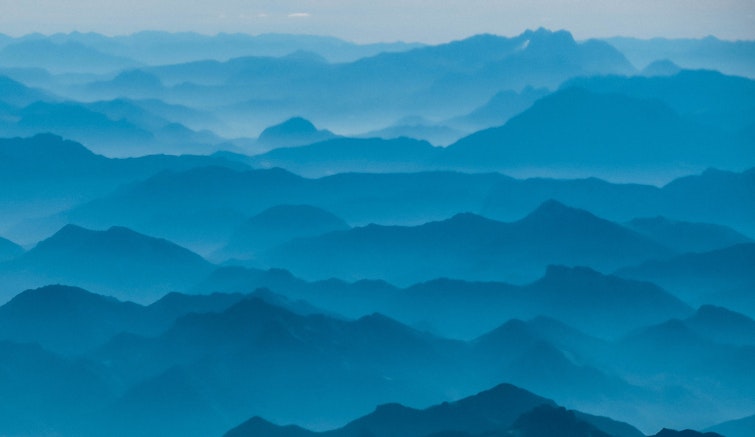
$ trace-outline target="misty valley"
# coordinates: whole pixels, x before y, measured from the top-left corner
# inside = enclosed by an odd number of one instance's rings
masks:
[[[78,32],[13,37],[0,34],[0,436],[319,437],[753,437],[755,426],[755,41],[617,38],[577,40],[568,32],[539,28],[511,37],[482,34],[442,44],[402,43],[359,44],[325,36],[142,32],[120,37]]]

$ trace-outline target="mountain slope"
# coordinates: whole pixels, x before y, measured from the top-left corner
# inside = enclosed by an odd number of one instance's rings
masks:
[[[58,217],[46,222],[38,220],[22,223],[31,218],[46,217],[100,196],[108,195],[121,185],[147,178],[157,173],[169,170],[179,171],[202,166],[214,165],[237,169],[249,168],[243,164],[216,157],[184,155],[180,156],[154,155],[128,159],[112,159],[95,154],[81,144],[48,134],[41,134],[26,138],[0,139],[0,219],[0,224],[6,228],[12,228],[5,235],[24,244],[38,241],[54,232],[67,222]],[[100,227],[111,226],[118,223],[114,221]]]
[[[56,353],[67,355],[76,355],[87,351],[106,342],[113,336],[124,330],[138,326],[143,317],[143,309],[138,305],[90,293],[82,289],[58,285],[52,285],[20,293],[0,308],[0,338],[17,342],[26,342],[37,343],[46,349]]]
[[[703,252],[720,249],[742,243],[751,242],[751,239],[742,234],[724,226],[700,223],[683,222],[671,220],[659,216],[654,218],[642,218],[634,219],[624,225],[629,228],[679,252]]]
[[[192,252],[165,240],[148,237],[121,227],[113,227],[105,231],[94,231],[68,224],[51,237],[43,241],[21,257],[0,265],[6,290],[24,289],[56,282],[71,284],[114,296],[140,302],[148,302],[178,288],[184,288],[210,273],[212,265]]]
[[[701,336],[705,337],[722,344],[751,345],[755,344],[755,320],[742,314],[723,308],[710,305],[704,305],[697,310],[694,315],[684,320],[686,326]]]
[[[618,93],[638,99],[656,99],[663,102],[682,116],[705,124],[714,125],[731,132],[741,132],[755,121],[755,106],[752,102],[755,97],[755,80],[733,76],[727,76],[716,71],[706,70],[685,70],[672,75],[660,77],[630,77],[608,76],[571,79],[564,84],[564,88],[572,86],[584,88],[597,93]]]
[[[561,170],[574,169],[600,174],[606,170],[625,171],[640,167],[646,171],[671,170],[679,172],[681,168],[704,168],[712,166],[738,170],[755,164],[746,153],[747,143],[719,130],[683,119],[669,107],[658,101],[637,99],[618,94],[598,94],[579,88],[566,88],[542,98],[529,109],[511,119],[503,126],[477,132],[448,147],[446,159],[474,168],[505,169],[554,167]],[[715,147],[725,142],[726,147]]]
[[[755,312],[755,306],[750,291],[755,281],[755,275],[752,268],[755,263],[755,243],[745,243],[713,251],[681,255],[668,260],[649,262],[619,270],[617,274],[624,277],[652,281],[676,293],[683,298],[697,304],[712,303],[734,308],[747,313],[752,317]]]
[[[281,205],[267,209],[244,222],[234,233],[230,238],[228,244],[213,256],[225,258],[254,258],[256,254],[294,239],[299,238],[316,236],[330,232],[349,229],[349,226],[343,220],[331,213],[320,208],[306,205]]]
[[[294,117],[274,126],[269,127],[262,131],[258,139],[258,143],[266,147],[271,148],[301,146],[323,141],[331,138],[335,136],[332,132],[325,130],[319,130],[309,121],[300,117]]]
[[[414,330],[377,314],[349,322],[317,314],[302,316],[253,297],[241,301],[220,313],[190,314],[178,319],[172,328],[155,339],[119,335],[93,355],[97,363],[107,363],[116,376],[130,385],[137,383],[146,390],[164,393],[161,397],[166,408],[183,408],[182,388],[188,380],[205,402],[215,403],[222,413],[220,418],[212,411],[192,413],[192,420],[220,433],[228,417],[240,421],[252,411],[276,420],[329,421],[344,421],[392,398],[412,403],[426,403],[442,394],[440,390],[456,386],[443,375],[466,373],[457,360],[464,344],[440,339]],[[145,395],[133,396],[127,393],[109,414],[116,414],[120,408],[136,408]],[[173,423],[169,418],[155,418],[150,434],[172,429]],[[143,417],[122,429],[122,434],[145,428]],[[296,386],[297,396],[292,397],[289,389]],[[352,399],[347,406],[342,399]],[[191,435],[204,435],[193,430]]]
[[[479,280],[501,280],[521,282],[532,280],[541,275],[548,264],[585,265],[605,270],[615,266],[631,264],[632,260],[660,258],[670,255],[669,250],[621,226],[599,218],[587,212],[567,207],[555,201],[548,201],[520,221],[509,223],[502,223],[471,214],[459,214],[450,219],[414,227],[386,226],[371,225],[308,239],[294,241],[272,251],[266,260],[268,265],[290,269],[293,273],[306,278],[324,279],[331,276],[354,280],[366,278],[381,279],[400,284],[406,284],[442,277]],[[320,255],[315,263],[308,256],[312,252]]]
[[[15,42],[4,47],[0,52],[1,65],[5,67],[22,67],[26,68],[33,67],[43,68],[54,73],[104,73],[138,65],[135,61],[125,58],[106,54],[76,42],[70,41],[61,43],[57,43],[47,39],[30,39],[23,41]]]
[[[755,414],[741,419],[730,421],[716,425],[708,429],[707,431],[716,432],[727,437],[746,437],[750,435],[753,429],[755,429]]]
[[[319,177],[338,173],[359,172],[373,173],[388,172],[406,172],[419,171],[433,168],[433,163],[442,152],[442,149],[433,146],[427,142],[406,138],[386,140],[378,138],[361,139],[353,138],[337,138],[299,147],[289,147],[276,149],[260,155],[253,156],[250,161],[253,166],[265,168],[280,167],[308,177]]]
[[[374,412],[351,422],[341,428],[325,432],[314,433],[294,426],[278,427],[258,417],[253,418],[226,433],[226,437],[258,436],[263,437],[356,437],[360,436],[387,437],[468,436],[507,435],[511,434],[537,437],[555,435],[554,430],[558,429],[558,435],[569,436],[608,436],[600,428],[605,425],[613,430],[622,429],[621,437],[635,437],[643,435],[630,426],[623,428],[621,423],[559,408],[551,401],[509,384],[501,384],[491,389],[453,402],[440,404],[421,410],[406,407],[399,404],[380,405]]]

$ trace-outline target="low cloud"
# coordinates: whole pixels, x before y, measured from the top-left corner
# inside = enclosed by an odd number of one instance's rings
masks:
[[[290,18],[306,18],[311,16],[311,14],[306,12],[299,12],[295,13],[292,13],[287,16]]]

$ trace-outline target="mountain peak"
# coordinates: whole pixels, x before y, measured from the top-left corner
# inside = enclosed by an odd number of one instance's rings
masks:
[[[277,134],[304,134],[317,132],[317,130],[313,123],[302,117],[293,117],[279,124],[266,128],[261,135],[261,138],[266,135]]]
[[[81,288],[77,287],[62,285],[49,285],[39,288],[26,290],[16,296],[7,304],[2,308],[9,308],[21,305],[33,304],[38,312],[42,303],[46,306],[54,305],[60,310],[61,306],[70,305],[76,305],[76,303],[84,301],[103,301],[117,302],[116,299],[95,294]]]
[[[708,432],[704,433],[688,429],[680,431],[664,428],[652,437],[722,437],[721,435],[713,432]]]
[[[318,130],[312,122],[302,117],[297,116],[289,119],[279,124],[264,129],[258,138],[258,142],[271,147],[286,147],[303,145],[325,140],[334,137],[333,133],[327,130]]]
[[[581,209],[570,207],[554,199],[549,199],[541,204],[523,219],[523,221],[534,222],[548,221],[549,222],[555,221],[556,222],[568,220],[570,221],[577,220],[598,220],[598,218],[591,213]]]

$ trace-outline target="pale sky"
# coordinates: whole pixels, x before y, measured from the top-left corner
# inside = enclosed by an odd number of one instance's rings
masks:
[[[724,39],[755,39],[755,0],[415,0],[78,0],[0,0],[0,33],[16,36],[33,32],[49,33],[75,31],[104,33],[108,35],[127,34],[143,30],[194,31],[207,34],[239,32],[253,34],[274,32],[330,35],[357,42],[404,41],[438,43],[482,33],[516,35],[527,29],[542,27],[570,30],[577,39],[612,36],[661,37],[700,37],[711,35]]]

